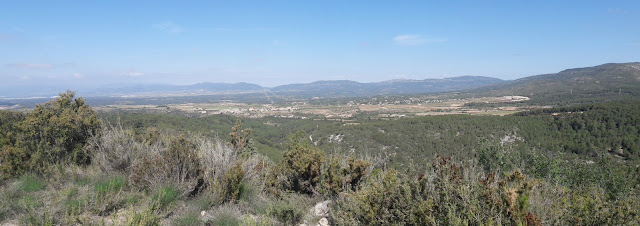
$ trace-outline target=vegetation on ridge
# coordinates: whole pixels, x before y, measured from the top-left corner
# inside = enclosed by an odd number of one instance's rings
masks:
[[[347,125],[326,122],[298,121],[293,125],[271,118],[270,123],[279,123],[279,129],[247,119],[245,124],[228,117],[229,142],[209,134],[195,133],[188,128],[153,127],[144,123],[132,126],[101,122],[94,111],[70,91],[54,100],[26,113],[1,111],[0,151],[0,221],[27,224],[114,224],[141,225],[175,224],[274,225],[318,222],[323,217],[337,225],[378,224],[434,225],[443,224],[487,224],[530,225],[550,224],[613,225],[639,224],[640,170],[638,166],[638,144],[637,101],[591,104],[541,110],[501,117],[440,116],[387,121],[363,120],[361,124]],[[329,215],[319,216],[308,210],[322,200],[331,200]],[[393,148],[387,152],[365,152],[355,150],[373,151],[376,143]],[[273,161],[261,153],[272,153],[280,151],[279,160]],[[292,133],[285,142],[276,131]],[[189,125],[189,118],[181,118],[183,125]],[[270,152],[261,150],[261,145],[270,147]],[[390,152],[405,156],[400,158],[392,156]],[[434,154],[452,155],[456,157],[441,157]],[[158,122],[174,116],[162,116]],[[434,148],[436,152],[420,153]],[[249,130],[244,125],[256,125]]]

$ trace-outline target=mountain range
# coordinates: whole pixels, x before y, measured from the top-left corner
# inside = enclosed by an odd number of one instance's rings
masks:
[[[334,80],[305,83],[290,84],[273,87],[264,87],[256,84],[246,83],[200,83],[189,85],[144,84],[134,85],[114,85],[97,89],[77,90],[79,95],[87,97],[133,97],[217,95],[229,95],[253,93],[298,98],[325,97],[351,97],[383,95],[421,94],[451,92],[463,92],[489,96],[520,95],[535,98],[561,98],[590,97],[595,95],[614,94],[640,95],[640,62],[633,63],[612,63],[591,67],[569,69],[557,73],[538,75],[507,81],[495,78],[479,76],[466,76],[438,79],[410,80],[391,80],[379,82],[364,83],[347,80]],[[9,89],[0,91],[0,95],[6,98],[42,96],[49,97],[65,90],[48,87],[32,87],[28,89],[22,89],[18,91]]]
[[[347,80],[318,81],[309,83],[288,84],[271,88],[245,82],[235,83],[211,83],[207,82],[187,85],[148,84],[126,85],[116,85],[95,89],[82,89],[77,90],[80,95],[88,97],[94,96],[174,96],[232,94],[261,93],[266,92],[273,94],[300,98],[321,97],[347,97],[366,96],[384,94],[406,94],[429,93],[467,90],[493,84],[498,84],[505,81],[500,79],[478,76],[462,76],[458,77],[439,79],[409,80],[392,80],[380,82],[363,83]],[[20,97],[32,97],[36,96],[45,97],[54,96],[65,89],[52,87],[26,87],[21,89],[0,91],[0,96],[13,98]]]

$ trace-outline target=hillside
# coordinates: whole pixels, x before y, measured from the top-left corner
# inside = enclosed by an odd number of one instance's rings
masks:
[[[511,95],[529,96],[533,102],[556,103],[566,101],[598,101],[634,97],[640,96],[640,63],[636,62],[633,63],[612,63],[591,67],[568,69],[557,73],[532,76],[515,80],[492,86],[478,89],[478,92],[484,95],[496,96]]]
[[[640,172],[637,167],[640,156],[638,101],[615,102],[536,110],[515,115],[495,116],[447,115],[384,120],[361,118],[350,122],[272,117],[242,119],[245,124],[233,116],[219,115],[200,117],[171,114],[113,112],[101,116],[72,92],[66,92],[56,99],[23,112],[0,111],[0,224],[19,225],[297,225],[366,225],[456,225],[462,221],[472,225],[635,225],[639,223]]]
[[[286,95],[309,98],[312,97],[356,97],[363,96],[403,94],[420,94],[444,92],[468,90],[471,89],[504,82],[503,80],[488,77],[476,76],[463,76],[440,79],[409,80],[392,80],[380,82],[366,83],[361,83],[347,80],[329,81],[319,81],[310,83],[294,84],[285,85],[272,88],[271,91],[282,95]]]

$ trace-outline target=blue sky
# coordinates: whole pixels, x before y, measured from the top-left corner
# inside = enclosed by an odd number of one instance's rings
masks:
[[[640,61],[640,1],[327,1],[176,1],[172,2],[150,1],[0,1],[0,80],[0,87],[45,86],[91,87],[112,84],[152,83],[189,84],[200,82],[248,82],[269,86],[298,82],[344,79],[366,82],[394,79],[419,79],[474,75],[513,79],[537,74],[558,72],[563,69],[598,65],[603,63]]]

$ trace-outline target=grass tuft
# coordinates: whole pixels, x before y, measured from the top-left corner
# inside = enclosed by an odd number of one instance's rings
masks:
[[[44,189],[46,185],[44,181],[34,175],[23,175],[20,179],[20,185],[19,187],[21,191],[29,193],[30,192],[40,191],[40,190]]]
[[[109,193],[121,191],[124,187],[126,183],[124,177],[120,176],[115,176],[105,181],[100,181],[96,182],[94,186],[94,190],[97,194],[101,194],[103,195]]]
[[[195,212],[189,212],[184,215],[177,218],[173,220],[172,224],[176,226],[187,226],[198,225],[202,225],[203,223],[204,222],[200,221],[198,214]]]
[[[158,189],[152,198],[157,204],[159,209],[164,209],[177,200],[180,193],[180,191],[173,187],[169,186],[165,186]]]

